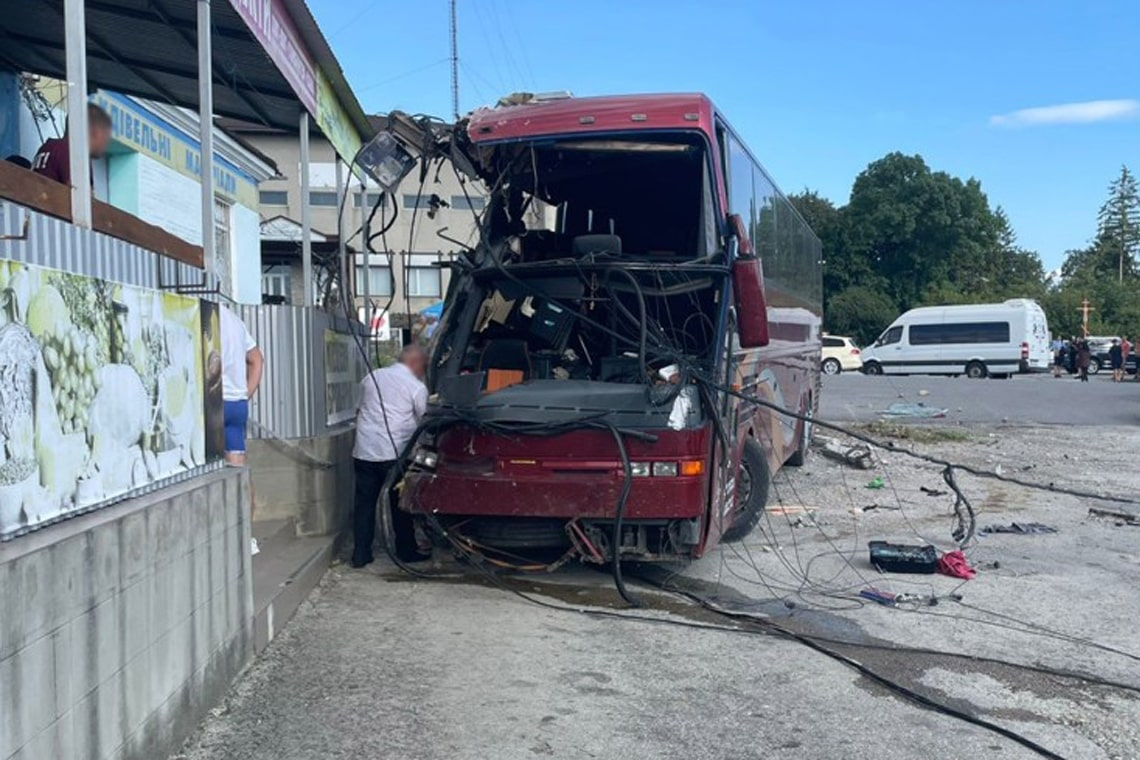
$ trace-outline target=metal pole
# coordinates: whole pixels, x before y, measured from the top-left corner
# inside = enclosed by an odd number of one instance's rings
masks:
[[[337,219],[338,255],[338,267],[340,287],[340,297],[345,309],[350,309],[353,305],[349,299],[347,249],[345,235],[344,208],[351,212],[351,199],[350,184],[345,184],[343,162],[337,157],[335,166],[337,193],[342,211]]]
[[[303,283],[304,292],[302,306],[313,306],[313,285],[310,194],[310,137],[309,113],[302,110],[299,123],[300,135],[300,166],[302,245]]]
[[[71,184],[71,208],[72,224],[89,229],[92,225],[90,151],[87,118],[87,80],[86,55],[85,0],[65,0],[65,30],[67,94],[69,161]]]
[[[197,7],[198,72],[199,88],[199,118],[201,210],[202,244],[206,272],[214,271],[217,287],[221,288],[228,280],[227,273],[219,272],[215,249],[214,190],[213,165],[214,153],[213,112],[212,39],[210,0],[198,0]]]
[[[368,221],[371,209],[371,199],[367,184],[368,180],[364,179],[361,186],[362,198],[362,205],[361,209],[363,221],[362,226],[363,241],[362,254],[362,281],[359,286],[362,299],[364,303],[364,322],[367,327],[371,341],[373,335],[372,326],[372,309],[370,283],[370,255],[368,241],[371,235],[371,229]]]
[[[451,90],[453,117],[457,123],[459,119],[459,90],[458,67],[459,63],[458,52],[457,21],[457,15],[456,0],[451,0],[450,5],[450,54],[451,72]]]

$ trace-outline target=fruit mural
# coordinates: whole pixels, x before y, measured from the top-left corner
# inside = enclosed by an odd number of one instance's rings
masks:
[[[0,261],[0,538],[5,538],[71,514],[99,506],[147,485],[207,463],[205,422],[210,410],[205,392],[205,368],[217,360],[216,331],[210,335],[210,320],[201,317],[215,312],[194,298],[113,283],[9,261]]]

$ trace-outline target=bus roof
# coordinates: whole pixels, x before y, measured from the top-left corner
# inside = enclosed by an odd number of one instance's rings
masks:
[[[468,126],[469,138],[476,143],[562,134],[640,130],[683,129],[700,130],[711,136],[713,132],[713,105],[707,96],[699,93],[585,97],[566,97],[554,99],[532,100],[523,104],[480,109],[471,114]]]

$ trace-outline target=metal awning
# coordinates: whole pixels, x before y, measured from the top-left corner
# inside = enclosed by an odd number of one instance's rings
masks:
[[[374,131],[304,0],[19,0],[0,14],[0,66],[54,77],[69,82],[67,112],[85,121],[87,93],[92,86],[199,111],[201,147],[203,262],[214,262],[213,211],[214,117],[224,116],[291,131],[296,128],[300,133],[304,272],[306,303],[312,292],[308,157],[310,122],[314,122],[342,159],[351,164]],[[70,133],[71,222],[83,227],[93,226],[86,128]],[[339,162],[338,187],[343,191]]]
[[[270,4],[287,13],[305,50],[300,53],[312,63],[312,100],[307,93],[298,94],[229,0],[214,0],[211,4],[215,114],[293,131],[297,129],[299,106],[314,110],[317,86],[326,86],[339,102],[354,130],[366,140],[373,130],[303,0],[281,0]],[[87,74],[91,85],[175,105],[197,108],[199,101],[197,25],[197,0],[86,0]],[[63,0],[24,0],[11,4],[0,17],[0,63],[12,68],[66,80],[65,16]]]

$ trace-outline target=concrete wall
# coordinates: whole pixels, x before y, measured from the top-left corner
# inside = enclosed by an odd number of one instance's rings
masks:
[[[352,449],[355,430],[346,429],[333,435],[282,441],[275,439],[250,439],[247,443],[247,464],[250,470],[254,494],[253,516],[255,520],[295,519],[298,536],[339,535],[349,530],[353,496]]]
[[[252,655],[252,602],[248,489],[245,471],[226,468],[0,545],[0,760],[87,759],[153,760],[166,757],[193,729],[207,710],[217,703]]]

